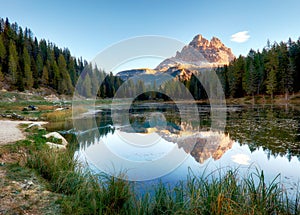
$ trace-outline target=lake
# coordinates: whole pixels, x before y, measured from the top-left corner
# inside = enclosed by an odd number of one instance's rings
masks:
[[[270,181],[280,174],[279,179],[289,189],[294,190],[300,180],[300,106],[286,105],[230,105],[220,110],[226,114],[226,123],[225,130],[212,129],[211,125],[214,120],[209,105],[197,104],[195,113],[195,104],[183,103],[179,106],[173,103],[144,103],[132,103],[129,108],[125,105],[99,105],[92,110],[74,119],[75,130],[70,123],[65,123],[62,127],[62,134],[75,133],[80,143],[75,155],[81,162],[86,163],[96,173],[103,172],[113,175],[124,174],[121,176],[131,181],[144,182],[152,184],[161,181],[167,183],[174,184],[181,180],[187,180],[187,174],[211,176],[218,176],[223,174],[229,169],[236,169],[242,177],[250,171],[264,170],[266,181]]]

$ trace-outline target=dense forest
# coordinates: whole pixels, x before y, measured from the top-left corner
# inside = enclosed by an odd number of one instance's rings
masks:
[[[30,29],[26,28],[24,30],[16,23],[11,24],[7,18],[5,20],[1,18],[0,21],[0,89],[4,88],[8,90],[17,90],[21,91],[35,89],[43,87],[52,89],[59,94],[72,94],[76,85],[78,78],[83,70],[89,70],[86,74],[94,77],[87,77],[88,81],[93,81],[97,80],[96,74],[106,74],[102,71],[99,71],[97,68],[91,69],[92,67],[88,62],[79,58],[77,59],[71,55],[70,51],[66,48],[62,49],[58,47],[54,44],[42,38],[39,42]],[[116,78],[112,76],[107,76],[103,85],[113,86]],[[113,91],[112,87],[106,87],[107,96],[102,94],[103,97],[112,97]],[[85,93],[89,94],[89,90]]]
[[[238,98],[247,96],[266,95],[273,99],[275,95],[284,95],[287,100],[290,94],[296,93],[300,91],[300,38],[295,42],[290,39],[286,42],[280,42],[279,44],[275,42],[272,44],[268,41],[266,46],[260,51],[250,50],[247,56],[239,56],[227,65],[214,69],[221,82],[226,98]],[[209,92],[206,92],[199,80],[202,82],[209,82],[206,86],[206,90],[215,89],[216,84],[214,80],[209,79],[209,75],[205,74],[212,72],[210,70],[199,72],[193,72],[194,74],[190,80],[183,80],[181,81],[191,93],[195,99],[206,99]],[[185,97],[184,91],[176,81],[170,81],[164,85],[168,87],[168,95],[177,94],[177,97]]]
[[[54,44],[43,39],[38,41],[36,37],[33,38],[33,34],[31,30],[27,28],[24,30],[15,23],[10,24],[9,20],[0,19],[0,80],[2,87],[8,88],[10,90],[16,90],[23,91],[26,89],[38,88],[43,86],[51,88],[61,94],[71,94],[75,83],[86,62],[83,62],[82,59],[76,59],[73,57],[68,49],[60,49]]]
[[[16,23],[11,23],[7,20],[0,19],[0,89],[17,90],[21,91],[44,87],[52,89],[59,94],[72,94],[76,85],[80,87],[79,94],[88,97],[96,95],[102,98],[112,98],[123,83],[119,77],[104,72],[81,58],[75,59],[67,48],[61,49],[54,44],[44,39],[38,41],[30,29],[26,28],[24,30]],[[265,48],[261,51],[250,50],[248,56],[240,56],[227,65],[215,69],[218,76],[221,81],[226,97],[237,98],[237,97],[261,95],[269,95],[273,98],[277,94],[284,94],[288,99],[288,95],[300,91],[300,38],[295,42],[290,39],[287,43],[282,42],[278,44],[268,42]],[[139,97],[140,99],[159,98],[164,99],[168,97],[181,98],[186,98],[187,89],[192,94],[195,99],[203,99],[207,98],[207,93],[204,89],[197,76],[203,76],[200,79],[205,81],[205,73],[210,71],[195,73],[190,80],[181,80],[175,79],[161,85],[160,89],[160,93],[154,93],[156,82],[152,83],[153,86],[145,85],[141,79],[135,83],[130,80],[125,83],[124,91],[120,96],[131,97],[137,91],[145,90],[151,91]],[[83,78],[78,79],[81,73]],[[99,80],[102,84],[99,88]],[[214,83],[209,83],[213,87]]]
[[[274,42],[272,45],[268,40],[266,47],[261,52],[259,51],[250,50],[246,57],[240,56],[233,61],[227,66],[221,68],[217,68],[216,72],[221,80],[226,97],[231,97],[233,98],[246,96],[265,95],[270,95],[272,99],[277,94],[285,95],[287,100],[289,94],[299,92],[300,90],[300,38],[295,42],[290,39],[286,43],[282,42],[278,43]]]

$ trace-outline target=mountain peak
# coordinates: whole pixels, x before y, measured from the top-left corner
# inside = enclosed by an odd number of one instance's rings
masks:
[[[176,53],[176,56],[167,59],[160,64],[157,68],[161,69],[165,67],[169,67],[173,65],[180,64],[190,65],[200,67],[213,67],[222,66],[225,64],[227,64],[235,58],[230,48],[226,47],[221,41],[218,37],[212,37],[210,41],[205,38],[200,34],[197,34],[188,45],[184,46],[182,50]]]
[[[209,45],[209,41],[206,39],[200,34],[198,34],[198,36],[197,34],[189,44],[191,46],[195,48],[203,46],[205,46]]]
[[[210,42],[210,46],[218,48],[225,47],[225,46],[221,41],[219,38],[215,37],[213,37]]]

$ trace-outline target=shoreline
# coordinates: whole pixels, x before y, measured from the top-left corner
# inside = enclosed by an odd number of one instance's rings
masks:
[[[26,139],[26,136],[18,126],[22,124],[38,124],[43,125],[48,123],[49,122],[37,121],[18,121],[10,120],[0,119],[0,145],[13,144],[18,141]]]

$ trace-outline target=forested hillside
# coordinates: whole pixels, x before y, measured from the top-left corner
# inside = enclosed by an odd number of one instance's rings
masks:
[[[10,90],[16,89],[20,91],[27,89],[38,88],[42,86],[52,88],[61,94],[71,94],[75,83],[86,62],[81,59],[77,59],[71,56],[70,51],[66,48],[62,50],[52,43],[43,39],[39,41],[33,35],[32,31],[27,28],[23,29],[16,23],[10,24],[9,20],[0,19],[0,80],[2,86]]]
[[[50,88],[59,94],[72,94],[76,85],[80,73],[86,68],[87,79],[86,82],[90,82],[93,81],[93,83],[86,83],[89,89],[85,89],[87,94],[89,95],[92,85],[95,86],[98,77],[94,75],[99,74],[106,75],[104,72],[94,68],[81,58],[76,59],[67,48],[62,49],[56,46],[55,44],[44,39],[38,40],[33,34],[31,30],[27,28],[23,29],[16,23],[10,23],[8,19],[5,20],[1,18],[0,21],[0,89],[4,88],[8,90],[16,90],[23,91],[41,87]],[[102,88],[106,88],[105,91],[101,95],[104,97],[112,97],[114,89],[119,86],[114,87],[115,83],[118,84],[113,76],[111,75],[106,78]]]
[[[284,94],[287,99],[289,94],[299,92],[300,90],[300,38],[295,42],[289,39],[287,43],[283,42],[271,44],[268,42],[265,48],[263,48],[261,52],[259,51],[250,50],[246,57],[240,56],[234,60],[227,66],[217,69],[217,72],[221,80],[226,96],[235,98],[238,97],[259,95],[269,95],[273,98],[275,94]]]
[[[23,29],[16,23],[11,23],[7,20],[0,19],[0,89],[15,90],[23,91],[43,87],[52,89],[59,94],[72,94],[77,83],[79,75],[84,71],[80,84],[81,87],[80,92],[83,96],[89,97],[97,92],[97,95],[102,98],[112,98],[119,87],[123,82],[120,78],[111,74],[107,74],[81,58],[75,58],[67,48],[62,49],[56,46],[55,44],[44,39],[38,40],[28,28]],[[221,81],[226,97],[236,98],[245,96],[266,95],[273,97],[277,94],[284,94],[288,99],[288,95],[300,91],[300,38],[295,42],[290,39],[288,42],[272,43],[274,44],[267,43],[266,47],[259,51],[250,50],[248,56],[240,56],[223,67],[219,67],[215,69]],[[184,85],[179,84],[176,78],[160,86],[160,91],[169,96],[174,96],[177,98],[186,98],[186,88],[191,92],[195,99],[206,99],[207,95],[201,84],[195,76],[191,76],[190,80],[183,80],[179,79]],[[146,85],[142,80],[136,82],[130,81],[126,83],[127,89],[122,93],[126,96],[130,97],[134,95],[136,91],[145,90],[152,91],[155,87]],[[144,95],[144,99],[156,97],[162,97],[162,94],[156,94],[152,92]],[[99,89],[99,81],[104,79]]]

